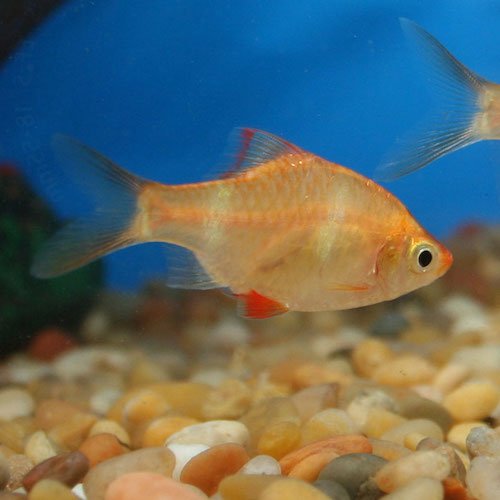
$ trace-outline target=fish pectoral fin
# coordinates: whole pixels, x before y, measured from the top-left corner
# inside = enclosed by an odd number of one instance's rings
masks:
[[[372,287],[372,285],[365,283],[354,284],[344,283],[335,283],[327,287],[329,290],[334,291],[358,292],[364,292],[370,290]]]
[[[262,319],[285,313],[289,310],[287,306],[279,302],[264,296],[253,290],[244,294],[236,294],[238,301],[238,311],[239,315],[245,318]]]

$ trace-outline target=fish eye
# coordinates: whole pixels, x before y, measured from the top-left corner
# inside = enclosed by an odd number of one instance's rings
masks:
[[[433,261],[435,257],[435,249],[427,244],[420,244],[415,246],[412,250],[411,255],[411,265],[413,270],[420,273],[426,272],[430,268]]]

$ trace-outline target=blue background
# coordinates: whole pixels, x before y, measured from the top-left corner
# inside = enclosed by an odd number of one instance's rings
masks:
[[[432,33],[463,62],[484,77],[500,82],[500,1],[443,0],[413,1],[379,0],[202,0],[76,0],[67,2],[42,24],[0,69],[0,160],[15,161],[28,175],[38,192],[48,198],[61,216],[73,216],[83,208],[74,187],[64,184],[55,197],[45,174],[57,172],[50,146],[51,136],[57,131],[76,137],[139,175],[168,183],[199,181],[216,170],[229,132],[236,126],[256,127],[278,134],[304,148],[370,176],[396,137],[408,131],[434,106],[423,63],[416,59],[400,28],[398,16],[411,18]],[[385,186],[402,200],[426,228],[439,237],[446,237],[460,224],[471,220],[499,222],[500,143],[483,142],[449,155],[426,168]],[[134,247],[108,257],[108,283],[113,287],[132,288],[165,269],[163,244]]]

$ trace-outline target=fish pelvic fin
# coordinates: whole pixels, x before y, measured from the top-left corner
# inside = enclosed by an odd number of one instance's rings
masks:
[[[490,83],[470,70],[459,61],[436,39],[421,27],[409,19],[401,18],[400,23],[407,37],[412,40],[417,52],[421,55],[427,64],[430,80],[434,85],[438,99],[438,105],[428,118],[421,123],[416,129],[405,136],[396,144],[375,171],[375,179],[383,181],[393,180],[419,169],[442,156],[478,141],[488,138],[483,131],[485,98],[488,94]]]
[[[134,244],[139,243],[134,230],[134,223],[137,213],[137,202],[139,193],[146,181],[126,171],[95,151],[71,138],[57,134],[52,141],[56,156],[60,161],[63,168],[70,178],[83,187],[94,200],[94,212],[69,223],[47,241],[36,256],[31,268],[31,273],[37,278],[52,278],[76,269],[111,252]]]

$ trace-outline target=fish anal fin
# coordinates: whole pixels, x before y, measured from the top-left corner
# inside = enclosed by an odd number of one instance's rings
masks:
[[[238,300],[238,311],[240,315],[245,318],[260,319],[268,318],[277,315],[282,314],[288,311],[288,307],[285,305],[279,302],[264,296],[253,290],[244,294],[237,294],[236,296]]]
[[[220,176],[224,178],[237,176],[246,170],[273,160],[285,155],[304,155],[305,151],[289,142],[275,135],[257,129],[249,128],[236,128],[230,135],[226,150],[227,166],[225,172]]]

